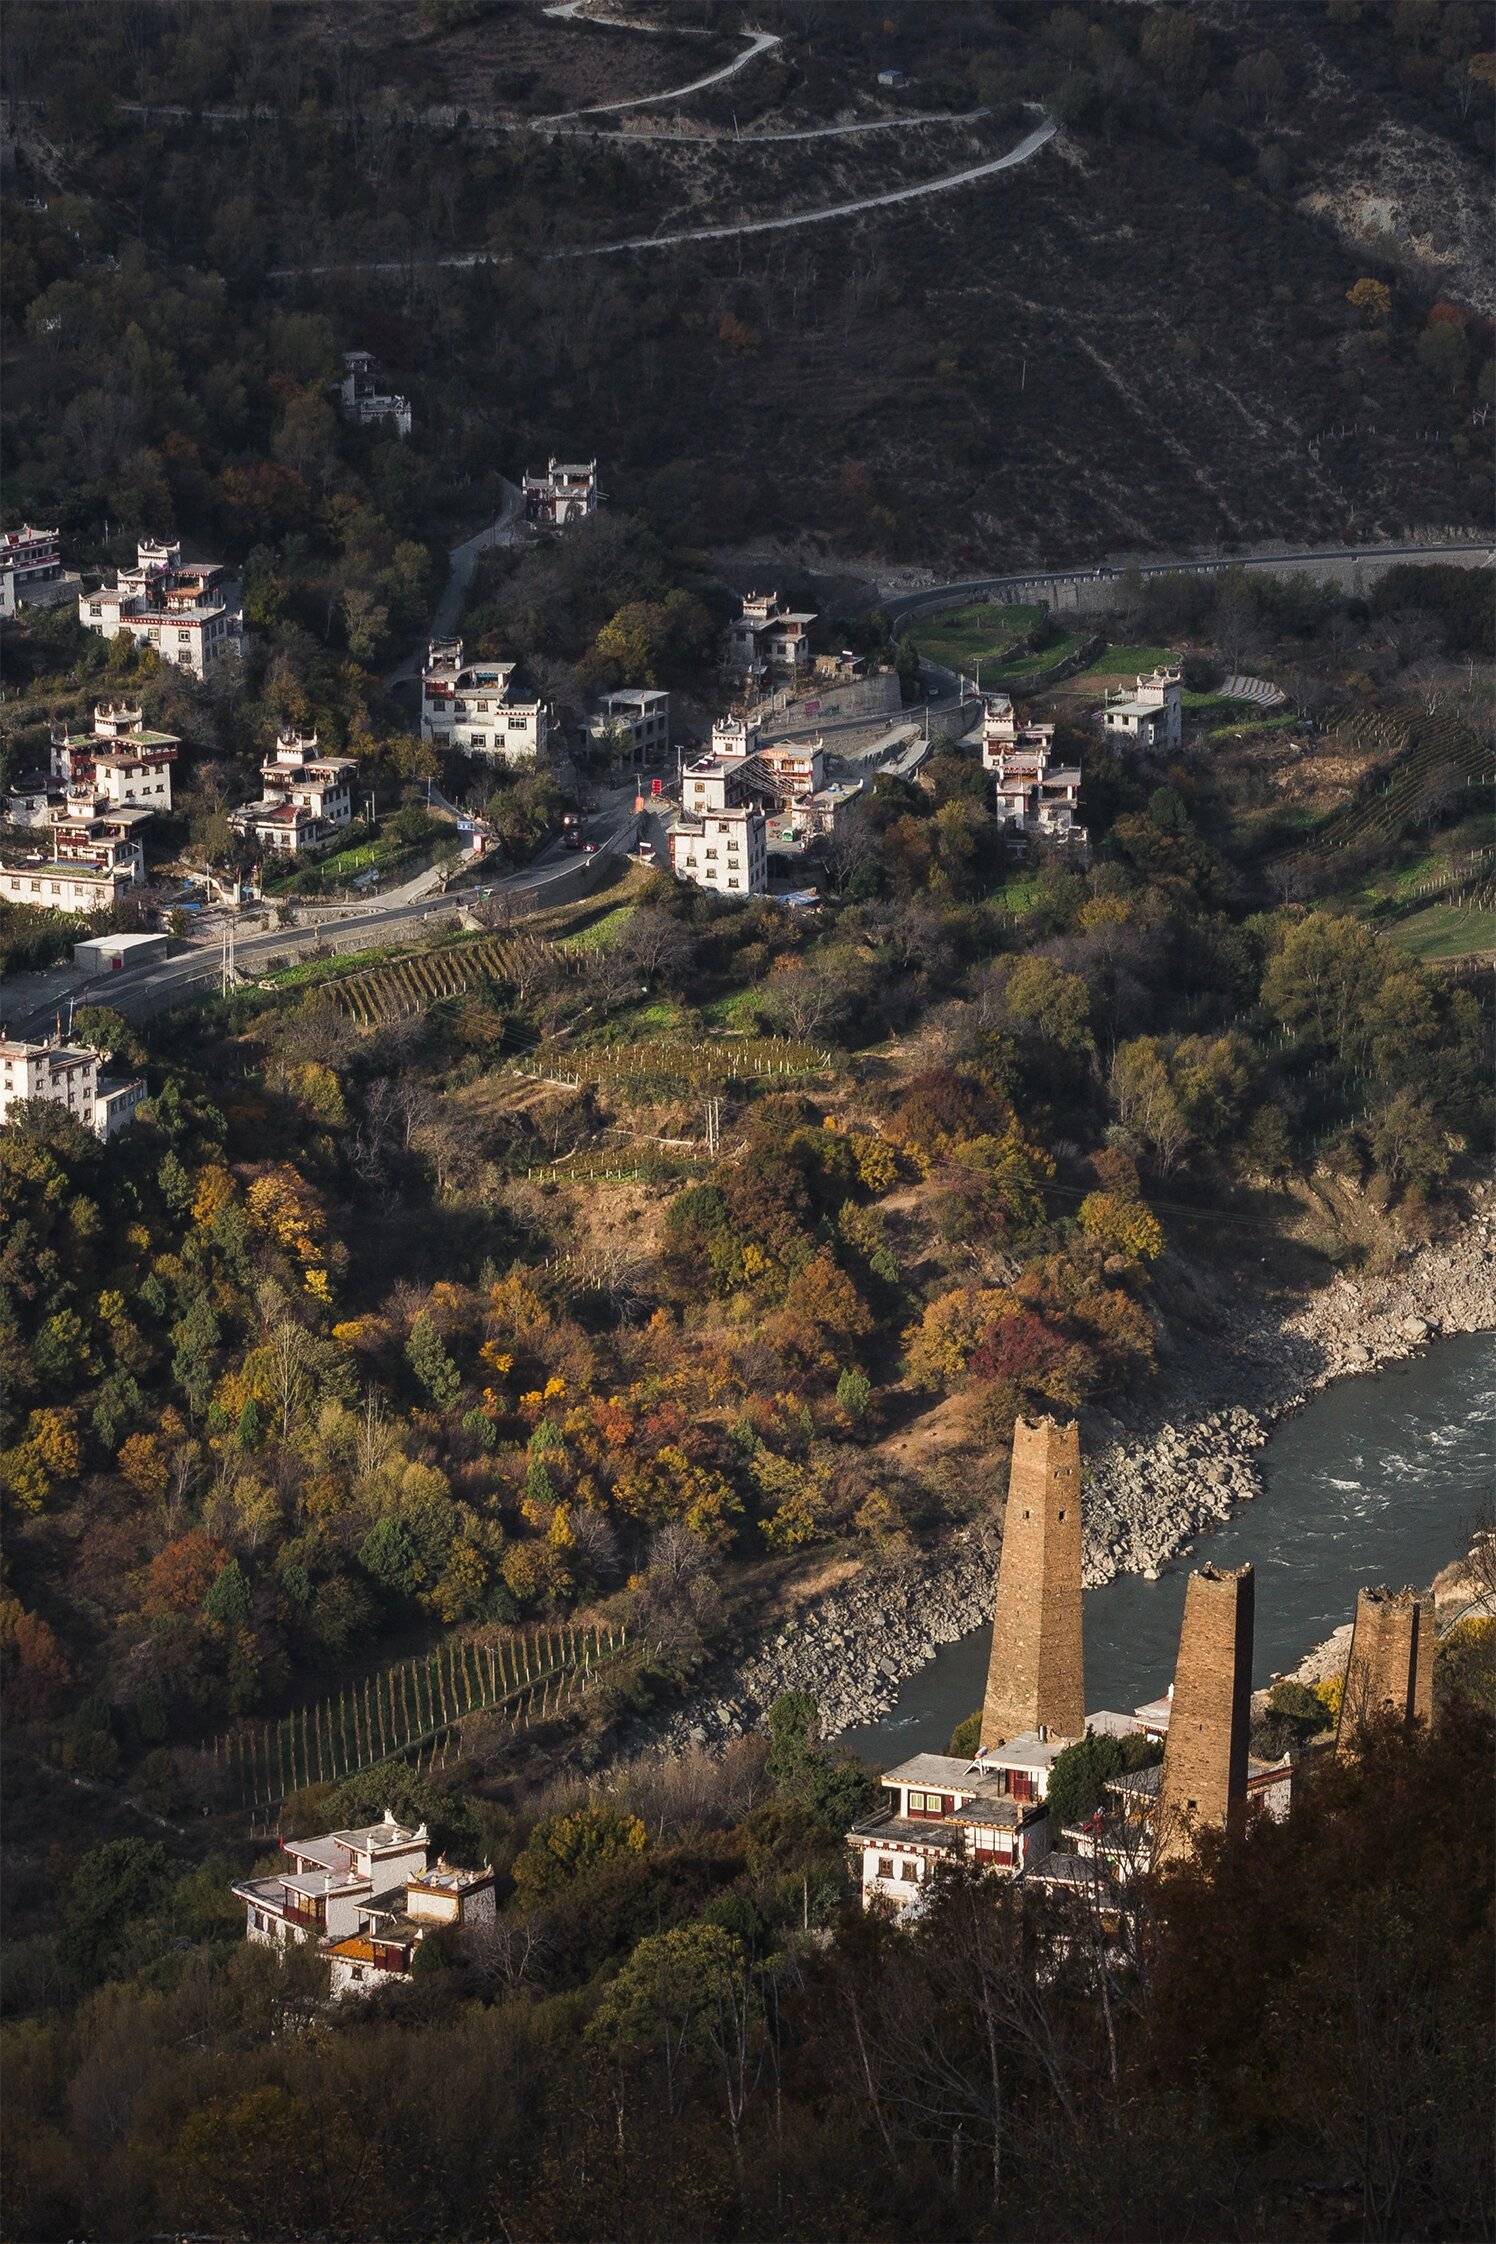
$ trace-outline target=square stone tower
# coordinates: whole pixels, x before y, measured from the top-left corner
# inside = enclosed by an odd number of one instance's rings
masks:
[[[1395,1592],[1383,1587],[1359,1591],[1337,1734],[1337,1751],[1352,1751],[1363,1727],[1388,1711],[1403,1721],[1432,1720],[1432,1678],[1435,1632],[1431,1602],[1410,1589]]]
[[[1204,1567],[1188,1577],[1170,1717],[1160,1783],[1156,1860],[1187,1857],[1200,1830],[1238,1827],[1245,1809],[1254,1625],[1254,1572],[1247,1564],[1231,1572]]]
[[[1085,1720],[1082,1621],[1080,1442],[1078,1424],[1061,1425],[1047,1415],[1034,1424],[1021,1419],[1015,1424],[988,1677],[979,1740],[988,1747],[1040,1729],[1067,1740],[1083,1737]]]

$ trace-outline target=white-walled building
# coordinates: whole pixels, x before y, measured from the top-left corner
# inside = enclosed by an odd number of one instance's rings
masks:
[[[522,487],[525,519],[540,527],[562,528],[585,519],[596,512],[598,499],[596,458],[586,462],[564,463],[551,456],[544,475],[525,473]]]
[[[361,426],[385,424],[399,437],[407,438],[411,431],[411,409],[407,397],[389,392],[384,386],[376,360],[366,351],[355,350],[343,353],[344,374],[338,391],[344,419]]]
[[[516,664],[482,659],[466,662],[462,639],[431,642],[422,679],[421,736],[451,750],[532,763],[545,754],[549,737],[549,710],[542,701],[522,701],[512,694],[510,683]]]
[[[1181,671],[1176,667],[1160,666],[1147,676],[1138,675],[1134,695],[1108,695],[1103,707],[1103,725],[1107,735],[1157,753],[1178,750],[1182,741]]]
[[[89,1048],[2,1039],[0,1043],[0,1126],[9,1120],[11,1107],[25,1100],[43,1100],[66,1109],[80,1125],[107,1142],[129,1123],[146,1094],[145,1079],[111,1080],[99,1078],[99,1056]]]
[[[236,1883],[232,1890],[246,1905],[246,1938],[279,1947],[295,1941],[313,1941],[330,1962],[332,1994],[361,1991],[408,1976],[415,1948],[430,1932],[449,1925],[492,1924],[496,1916],[492,1868],[467,1870],[430,1862],[427,1827],[405,1827],[387,1810],[379,1824],[280,1843],[288,1865],[273,1876]]]
[[[0,861],[0,900],[30,908],[47,909],[89,916],[117,909],[132,886],[134,876],[129,865],[50,860],[37,856],[9,855]]]
[[[138,543],[136,566],[118,571],[114,582],[80,592],[77,605],[80,624],[111,640],[123,634],[154,649],[162,661],[182,668],[201,681],[220,660],[242,649],[242,612],[229,604],[227,571],[215,564],[182,564],[179,541]]]
[[[102,702],[94,707],[92,731],[75,734],[53,731],[51,761],[53,776],[71,786],[91,787],[101,801],[117,806],[132,805],[166,813],[172,808],[171,766],[180,753],[180,737],[146,728],[140,707]]]
[[[682,807],[688,821],[727,806],[751,806],[766,813],[765,844],[796,851],[834,833],[838,819],[863,788],[860,776],[828,782],[823,742],[818,740],[764,742],[755,722],[736,713],[714,723],[712,752],[685,767],[682,776]]]
[[[1008,832],[1085,851],[1088,841],[1087,831],[1077,820],[1081,783],[1080,767],[1052,763],[1054,725],[1018,723],[1009,696],[999,692],[984,695],[981,746],[983,767],[993,776],[996,814]]]
[[[40,529],[27,524],[17,530],[0,532],[0,620],[10,620],[22,605],[50,606],[71,595],[78,585],[77,575],[64,572],[60,552],[60,532],[56,529]]]
[[[942,1861],[969,1862],[1010,1878],[1024,1872],[1049,1854],[1049,1816],[1045,1802],[1050,1770],[1067,1741],[1032,1734],[980,1752],[972,1758],[924,1753],[886,1772],[881,1781],[888,1805],[848,1833],[848,1845],[860,1858],[860,1881],[865,1908],[880,1899],[901,1912],[921,1904],[924,1886]]]
[[[668,691],[648,688],[620,688],[601,695],[598,709],[588,721],[588,732],[595,740],[611,736],[625,739],[629,756],[636,762],[649,763],[667,756],[670,743],[670,697]]]
[[[722,805],[699,816],[682,815],[669,830],[671,868],[676,877],[724,894],[745,896],[767,890],[767,839],[765,814],[753,805]]]
[[[811,663],[810,630],[817,618],[815,612],[792,611],[782,608],[776,591],[747,593],[741,600],[739,617],[729,626],[729,666],[755,683],[773,673],[795,680],[809,674]]]
[[[352,777],[358,766],[355,758],[319,754],[316,734],[302,735],[290,730],[277,736],[273,756],[261,766],[263,797],[230,814],[235,828],[270,852],[294,855],[329,844],[350,825],[352,816]]]
[[[73,963],[76,968],[89,977],[129,971],[169,956],[171,938],[168,932],[123,932],[83,939],[73,945]]]

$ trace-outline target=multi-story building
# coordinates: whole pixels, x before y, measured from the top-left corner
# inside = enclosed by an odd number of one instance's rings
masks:
[[[290,730],[277,736],[273,756],[261,766],[263,796],[230,814],[235,828],[270,852],[293,855],[324,846],[350,825],[352,814],[352,776],[358,766],[355,758],[319,754],[316,734],[302,735]]]
[[[1103,706],[1103,726],[1108,736],[1154,752],[1170,752],[1179,749],[1182,739],[1181,671],[1176,667],[1160,666],[1147,676],[1137,675],[1134,695],[1108,695]]]
[[[9,1120],[11,1108],[22,1101],[42,1100],[66,1109],[80,1125],[107,1142],[129,1123],[146,1094],[144,1079],[110,1080],[98,1077],[99,1056],[88,1048],[0,1039],[0,1126]]]
[[[686,767],[682,784],[683,811],[669,831],[671,868],[677,877],[725,894],[763,893],[767,887],[767,834],[763,810],[754,798],[749,778],[750,764],[709,754]]]
[[[922,1902],[925,1883],[942,1862],[968,1862],[1005,1876],[1021,1875],[1050,1852],[1049,1815],[1045,1802],[1050,1770],[1065,1742],[1034,1733],[1014,1738],[1003,1746],[983,1749],[972,1758],[924,1753],[885,1773],[881,1781],[889,1803],[848,1833],[848,1846],[861,1856],[860,1882],[865,1907],[880,1899],[901,1912]]]
[[[621,688],[602,694],[597,711],[589,719],[588,730],[593,739],[616,738],[626,743],[627,752],[634,761],[647,764],[668,755],[670,740],[670,697],[667,690],[642,688]]]
[[[92,731],[75,734],[53,731],[50,762],[54,776],[67,784],[93,788],[100,799],[114,805],[135,805],[166,814],[172,808],[171,765],[179,757],[180,737],[146,728],[141,708],[103,702],[94,706]]]
[[[835,832],[837,820],[862,789],[861,777],[828,782],[823,742],[817,740],[764,742],[756,722],[736,712],[714,723],[711,753],[685,767],[682,777],[682,805],[687,817],[697,817],[721,804],[758,806],[769,815],[766,841],[781,849],[800,850]]]
[[[237,1883],[231,1890],[246,1905],[246,1938],[281,1948],[293,1942],[314,1942],[329,1962],[334,1997],[406,1978],[419,1941],[440,1927],[492,1924],[496,1915],[492,1869],[468,1870],[430,1862],[427,1828],[403,1826],[388,1810],[378,1824],[281,1843],[288,1867],[271,1876]]]
[[[676,877],[724,894],[743,895],[767,891],[767,843],[765,814],[752,805],[723,805],[698,817],[683,814],[670,829],[669,840],[672,870]]]
[[[486,660],[465,661],[462,639],[430,642],[427,665],[422,676],[421,736],[455,751],[532,762],[544,755],[549,737],[549,709],[540,701],[521,701],[511,693],[510,683],[516,664]]]
[[[411,410],[408,398],[385,390],[377,363],[372,354],[364,351],[350,351],[343,354],[344,373],[339,389],[341,409],[345,418],[356,425],[385,425],[402,439],[411,433]]]
[[[748,593],[741,599],[739,616],[729,627],[728,656],[730,668],[755,684],[773,673],[795,680],[809,674],[811,663],[810,630],[817,618],[815,612],[791,611],[780,607],[777,591]]]
[[[79,593],[79,623],[109,639],[125,634],[200,680],[219,662],[242,647],[242,612],[230,603],[227,572],[216,564],[183,564],[179,542],[142,541],[138,545],[136,566],[118,571],[114,581]]]
[[[545,474],[525,474],[522,487],[525,519],[540,527],[562,528],[585,519],[596,512],[598,499],[596,459],[580,463],[564,463],[551,456]]]
[[[28,524],[15,531],[0,532],[0,619],[12,619],[21,605],[51,605],[73,593],[78,581],[75,575],[65,574],[60,555],[60,535],[57,529],[39,529]]]
[[[69,784],[62,802],[51,809],[49,821],[55,863],[126,871],[132,883],[144,880],[145,866],[141,830],[154,815],[147,807],[128,804],[116,806],[99,796],[91,785],[76,787]]]
[[[1080,767],[1052,763],[1054,725],[1018,722],[1007,694],[985,694],[981,741],[983,766],[994,778],[996,815],[1012,835],[1040,839],[1083,852],[1088,840],[1086,829],[1077,820],[1081,781]]]

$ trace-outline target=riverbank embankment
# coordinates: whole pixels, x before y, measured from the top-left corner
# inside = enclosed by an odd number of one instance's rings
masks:
[[[1263,1302],[1259,1317],[1238,1325],[1229,1348],[1196,1346],[1183,1354],[1129,1423],[1095,1413],[1087,1421],[1085,1580],[1091,1588],[1129,1571],[1151,1578],[1199,1534],[1259,1494],[1258,1458],[1275,1423],[1332,1382],[1410,1357],[1441,1337],[1496,1328],[1496,1210],[1488,1196],[1453,1238],[1404,1252],[1383,1274],[1335,1280],[1284,1315]],[[897,1569],[871,1570],[817,1600],[755,1651],[719,1664],[708,1686],[653,1734],[666,1747],[721,1740],[758,1726],[776,1697],[793,1688],[815,1696],[826,1737],[875,1721],[893,1706],[901,1684],[935,1654],[990,1618],[1000,1536],[995,1522],[984,1521],[955,1532],[939,1549]]]

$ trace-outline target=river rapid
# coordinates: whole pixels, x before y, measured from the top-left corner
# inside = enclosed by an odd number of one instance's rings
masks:
[[[1086,1706],[1126,1711],[1163,1691],[1172,1675],[1187,1574],[1194,1566],[1253,1564],[1256,1570],[1254,1686],[1264,1686],[1350,1617],[1357,1588],[1378,1583],[1426,1585],[1443,1565],[1463,1552],[1496,1482],[1496,1350],[1486,1333],[1446,1340],[1380,1373],[1339,1380],[1277,1426],[1260,1458],[1261,1495],[1177,1556],[1154,1582],[1126,1573],[1088,1592],[1085,1602]],[[984,1624],[943,1649],[905,1684],[893,1709],[878,1721],[846,1730],[840,1742],[864,1759],[883,1764],[919,1751],[945,1751],[952,1728],[982,1702],[991,1628]]]

